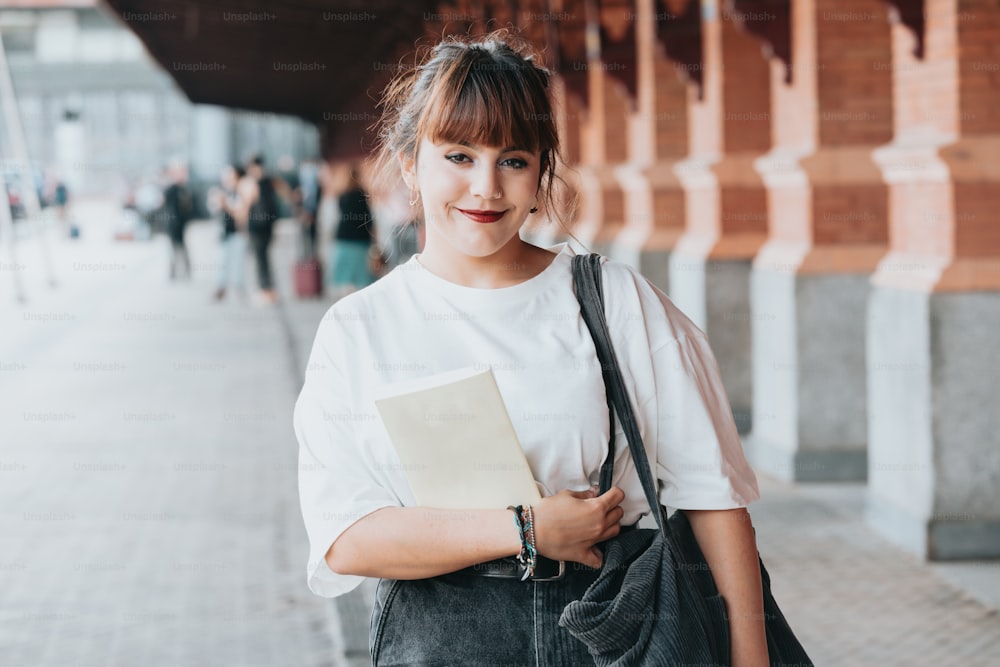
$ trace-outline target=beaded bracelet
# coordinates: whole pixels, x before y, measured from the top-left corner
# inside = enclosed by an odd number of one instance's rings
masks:
[[[535,542],[533,509],[530,505],[526,507],[519,505],[506,507],[513,512],[521,543],[521,547],[516,560],[526,569],[521,579],[523,581],[533,576],[537,562],[537,551]]]
[[[528,533],[522,516],[523,508],[521,505],[515,506],[511,505],[506,508],[513,512],[515,524],[518,529],[521,546],[517,558],[518,562],[524,565],[527,559],[528,547]]]
[[[524,580],[531,576],[533,576],[537,562],[537,549],[535,539],[534,522],[533,509],[530,505],[523,511],[526,515],[523,521],[528,538],[526,541],[528,555],[525,575],[521,578]]]

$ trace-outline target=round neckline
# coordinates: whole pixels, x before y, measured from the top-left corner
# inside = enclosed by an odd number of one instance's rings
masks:
[[[543,248],[555,252],[555,255],[546,267],[534,276],[515,284],[496,288],[486,288],[467,286],[450,281],[432,272],[418,261],[419,253],[412,256],[407,263],[412,265],[413,273],[419,279],[432,284],[438,289],[456,298],[472,300],[504,300],[512,298],[520,298],[541,289],[559,274],[559,265],[564,261],[564,257],[569,257],[571,248],[568,241]]]

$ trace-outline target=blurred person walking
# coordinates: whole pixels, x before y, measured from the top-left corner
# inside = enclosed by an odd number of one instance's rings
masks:
[[[179,162],[172,164],[169,170],[170,183],[164,192],[164,206],[167,218],[167,233],[171,243],[171,254],[169,275],[171,282],[181,277],[181,267],[183,264],[183,277],[189,281],[191,277],[191,267],[189,255],[184,239],[184,235],[187,224],[194,216],[194,208],[193,195],[188,184],[188,169],[186,164]]]
[[[299,255],[294,267],[293,277],[296,296],[300,298],[323,297],[323,269],[317,253],[316,238],[317,224],[316,220],[319,203],[319,175],[317,165],[308,157],[299,165],[293,197],[297,219],[299,223]]]
[[[328,261],[330,256],[329,249],[331,249],[339,219],[338,197],[343,188],[340,183],[336,168],[328,162],[324,161],[319,163],[317,171],[318,191],[317,211],[315,219],[316,241],[317,252],[325,248]]]
[[[278,208],[277,193],[272,179],[265,174],[263,156],[257,155],[250,160],[246,172],[247,176],[243,181],[244,185],[240,189],[240,197],[245,200],[244,205],[248,213],[248,232],[256,263],[259,287],[261,291],[261,299],[263,303],[272,304],[277,301],[277,293],[274,288],[269,254],[274,226],[278,216]]]
[[[69,195],[68,187],[54,168],[50,168],[44,173],[39,201],[44,206],[55,206],[57,213],[57,221],[60,232],[67,237],[71,235],[71,226],[68,213]]]
[[[306,157],[300,164],[298,174],[298,185],[296,199],[298,203],[303,247],[303,256],[312,257],[317,254],[317,217],[320,200],[319,170],[315,160]]]
[[[241,205],[238,190],[238,184],[247,174],[239,165],[227,165],[222,170],[220,177],[221,188],[213,193],[213,208],[217,208],[221,213],[223,225],[222,240],[222,257],[214,298],[218,301],[224,298],[228,288],[234,289],[241,299],[245,298],[245,263],[248,245],[247,234],[247,208]]]
[[[335,299],[375,282],[375,276],[371,267],[381,261],[381,254],[376,243],[373,218],[368,203],[368,196],[359,183],[356,170],[352,167],[345,170],[346,187],[338,198],[338,207],[340,215],[330,253],[327,287]]]

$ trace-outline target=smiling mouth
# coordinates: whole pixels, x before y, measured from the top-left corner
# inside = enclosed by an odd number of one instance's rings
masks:
[[[484,223],[490,223],[498,221],[506,214],[506,210],[499,211],[483,210],[472,210],[458,209],[461,213],[475,222]]]

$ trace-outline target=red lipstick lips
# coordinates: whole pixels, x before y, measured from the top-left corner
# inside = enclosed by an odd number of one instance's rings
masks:
[[[467,217],[476,222],[481,223],[492,223],[497,221],[505,215],[506,210],[501,211],[481,210],[473,210],[457,209]]]

